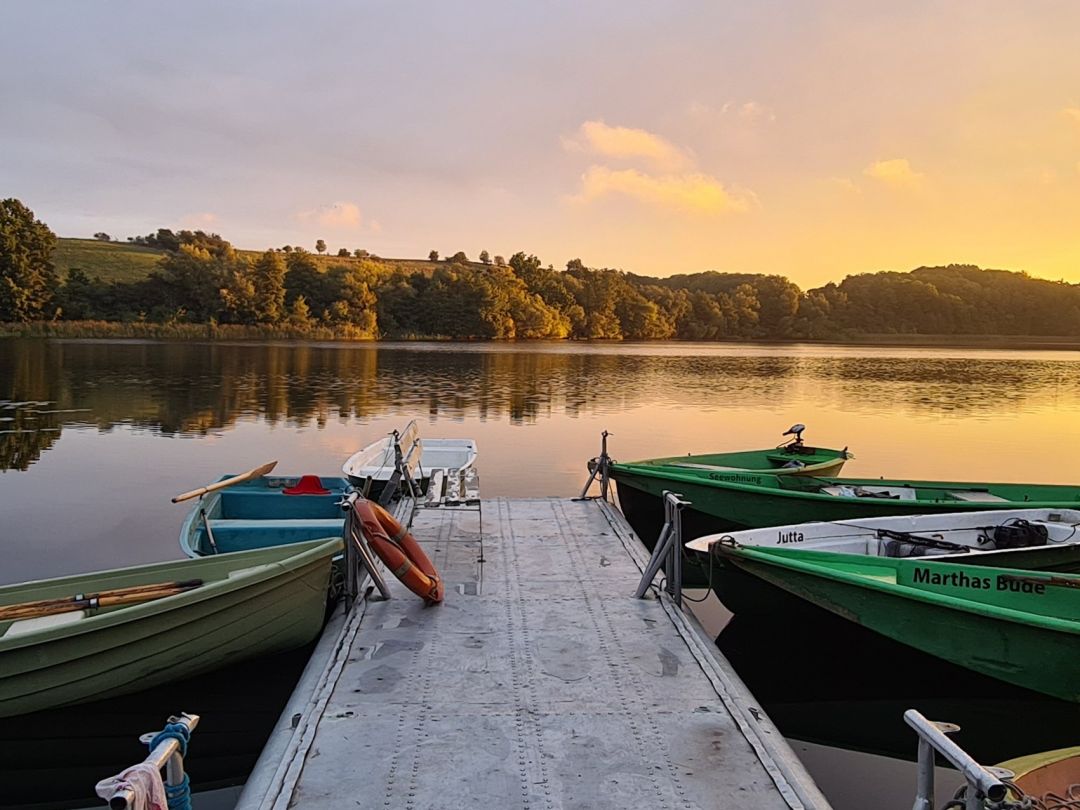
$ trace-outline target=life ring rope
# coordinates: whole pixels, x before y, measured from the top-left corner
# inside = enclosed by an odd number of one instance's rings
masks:
[[[412,534],[381,506],[359,497],[353,504],[354,513],[359,520],[368,543],[379,558],[409,590],[422,598],[430,605],[443,602],[444,586],[439,573]]]

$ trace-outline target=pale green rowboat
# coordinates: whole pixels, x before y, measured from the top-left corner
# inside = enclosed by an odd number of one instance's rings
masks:
[[[340,537],[265,549],[147,565],[0,587],[0,606],[160,582],[202,579],[203,585],[182,593],[136,604],[51,617],[52,621],[0,622],[0,717],[119,695],[210,671],[235,662],[302,646],[315,638],[321,628],[325,614],[332,559],[341,549]]]

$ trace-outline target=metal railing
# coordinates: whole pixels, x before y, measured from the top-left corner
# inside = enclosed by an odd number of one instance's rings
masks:
[[[964,810],[983,810],[987,802],[998,804],[1006,799],[1010,787],[1001,780],[1011,778],[1015,775],[1006,769],[982,766],[946,735],[959,730],[958,726],[950,723],[930,721],[913,708],[904,713],[904,721],[917,732],[919,738],[918,751],[917,792],[912,810],[934,810],[934,751],[938,752],[963,775],[967,785],[964,797]]]
[[[343,529],[345,577],[346,611],[350,610],[359,594],[365,573],[370,577],[384,599],[390,599],[390,591],[382,575],[380,567],[364,536],[360,523],[353,508],[354,503],[362,496],[356,492],[349,492],[339,503],[345,514]]]
[[[160,742],[149,754],[143,762],[158,769],[165,768],[166,772],[164,783],[168,786],[179,786],[183,784],[185,777],[183,756],[178,739],[170,738]],[[101,796],[113,810],[124,810],[130,806],[134,806],[139,798],[133,789],[120,784],[111,794]],[[195,729],[200,719],[199,715],[183,713],[179,716],[173,716],[168,719],[168,724],[179,724],[185,726],[189,732]],[[148,732],[140,737],[141,742],[149,744],[159,732]]]
[[[663,496],[665,515],[665,522],[635,594],[636,598],[643,598],[651,586],[656,575],[663,566],[666,574],[665,590],[670,594],[677,605],[682,607],[682,561],[683,549],[681,515],[683,508],[692,504],[680,495],[665,489]]]

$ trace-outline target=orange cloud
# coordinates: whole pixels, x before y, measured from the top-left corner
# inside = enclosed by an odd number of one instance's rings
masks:
[[[582,177],[581,193],[573,199],[582,202],[589,202],[613,194],[623,195],[652,205],[708,215],[745,211],[756,201],[752,194],[745,192],[734,193],[726,189],[720,181],[708,175],[699,173],[653,176],[634,169],[614,170],[608,167],[595,165],[590,167]]]
[[[1062,115],[1067,119],[1080,126],[1080,107],[1067,107],[1062,110]]]
[[[217,215],[211,212],[199,212],[186,215],[182,218],[181,223],[184,227],[199,229],[214,226],[218,221]]]
[[[360,227],[362,220],[361,209],[355,204],[350,202],[337,202],[315,209],[306,210],[297,213],[297,218],[304,223],[314,223],[329,228],[347,229]]]
[[[601,121],[586,121],[581,126],[575,138],[562,138],[564,148],[570,151],[584,151],[606,157],[622,159],[631,158],[641,158],[664,170],[675,171],[691,166],[692,160],[688,154],[662,137],[642,129],[608,125]]]
[[[880,160],[866,167],[863,171],[864,175],[887,185],[898,188],[913,188],[921,185],[925,175],[913,170],[908,160],[900,158],[885,160]]]

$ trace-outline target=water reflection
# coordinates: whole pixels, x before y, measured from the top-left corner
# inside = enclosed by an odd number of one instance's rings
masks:
[[[93,427],[107,432],[120,424],[169,436],[204,436],[252,419],[272,425],[325,427],[331,419],[363,419],[390,411],[426,414],[431,421],[502,420],[517,426],[560,417],[620,413],[638,407],[682,408],[705,414],[737,405],[750,408],[801,399],[829,405],[844,412],[903,408],[917,415],[996,414],[1024,407],[1075,406],[1080,388],[1080,364],[1073,355],[987,353],[954,357],[930,352],[884,355],[865,350],[833,349],[834,355],[794,347],[748,352],[745,347],[686,347],[678,354],[669,348],[557,346],[548,347],[392,345],[364,346],[28,341],[0,341],[0,469],[25,469],[53,445],[64,427]]]

